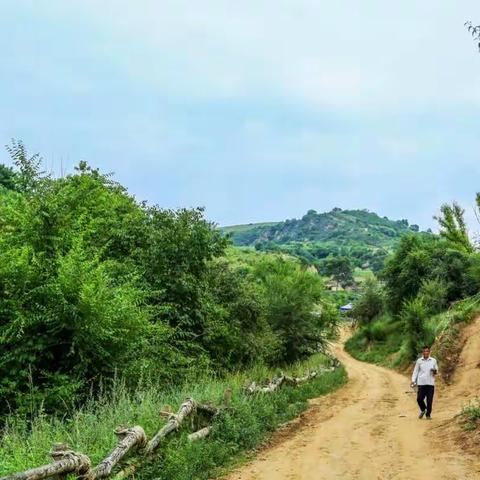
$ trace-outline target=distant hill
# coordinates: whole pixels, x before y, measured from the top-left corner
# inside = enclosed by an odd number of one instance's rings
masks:
[[[283,251],[299,256],[309,263],[313,263],[330,255],[340,255],[349,256],[354,262],[356,266],[378,270],[383,264],[385,258],[402,235],[409,232],[418,232],[420,228],[416,225],[410,225],[407,220],[391,220],[386,217],[381,217],[375,213],[367,210],[343,210],[335,207],[331,212],[319,213],[314,210],[309,210],[302,218],[276,222],[231,226],[222,228],[222,231],[230,236],[234,244],[238,246],[254,246],[257,250],[278,251]]]

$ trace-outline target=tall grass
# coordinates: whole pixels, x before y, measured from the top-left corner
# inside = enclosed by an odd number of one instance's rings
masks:
[[[158,414],[167,404],[175,411],[186,397],[192,397],[199,401],[220,404],[226,388],[233,389],[232,408],[215,422],[212,435],[203,441],[189,444],[186,440],[190,425],[160,446],[157,454],[136,473],[141,478],[153,478],[160,475],[162,479],[188,480],[209,478],[244,452],[254,448],[282,423],[293,418],[306,408],[308,399],[327,393],[342,385],[346,380],[346,374],[343,368],[325,374],[295,388],[285,387],[274,393],[247,397],[240,392],[247,380],[263,381],[273,375],[275,371],[259,366],[246,372],[234,374],[222,379],[210,376],[196,380],[176,389],[161,389],[153,385],[144,385],[133,395],[118,381],[113,388],[96,399],[92,399],[80,409],[74,409],[68,417],[58,418],[45,415],[38,410],[31,421],[18,416],[7,417],[0,439],[0,476],[34,467],[49,461],[48,452],[53,442],[66,442],[75,450],[87,454],[94,465],[105,457],[115,444],[113,429],[118,425],[142,425],[150,438],[163,423]],[[307,361],[292,366],[286,370],[294,376],[303,373],[308,369],[328,364],[328,359],[323,355],[317,354]]]
[[[373,322],[358,329],[356,333],[346,342],[345,347],[348,352],[355,358],[359,360],[384,366],[392,367],[395,356],[399,350],[403,340],[402,322],[393,320],[388,314],[383,314],[375,319]]]
[[[356,332],[346,343],[346,350],[356,359],[392,368],[404,369],[411,361],[411,354],[405,341],[404,328],[404,321],[398,320],[387,314],[382,314],[374,319],[371,323],[360,327]],[[429,317],[424,323],[424,342],[433,344],[432,354],[436,356],[440,363],[445,363],[440,370],[443,378],[448,382],[455,367],[457,358],[461,349],[460,334],[462,324],[470,322],[480,311],[480,293],[457,302],[448,309],[438,314]]]

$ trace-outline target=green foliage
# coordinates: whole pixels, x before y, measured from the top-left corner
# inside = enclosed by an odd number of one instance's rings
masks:
[[[480,397],[478,397],[467,405],[463,407],[460,416],[463,428],[468,431],[472,431],[477,430],[480,426]]]
[[[36,154],[29,156],[26,148],[23,142],[12,139],[11,144],[5,146],[13,162],[19,171],[15,173],[15,184],[17,189],[23,192],[30,192],[37,188],[45,177],[45,172],[41,171],[42,157],[38,154]]]
[[[242,373],[231,374],[222,379],[199,375],[190,382],[172,389],[159,388],[157,384],[142,384],[133,395],[122,383],[116,383],[96,398],[91,398],[80,408],[75,408],[70,412],[68,421],[59,416],[47,416],[39,409],[29,419],[18,415],[8,417],[0,437],[0,476],[24,470],[50,461],[47,454],[53,443],[65,440],[75,450],[87,453],[94,464],[102,460],[117,442],[112,432],[117,425],[142,425],[150,438],[163,425],[158,413],[168,404],[175,410],[186,397],[192,397],[199,401],[221,403],[223,392],[227,387],[233,390],[231,409],[215,421],[213,434],[202,441],[191,444],[186,439],[188,426],[165,442],[149,463],[142,466],[135,475],[141,478],[158,478],[174,480],[208,479],[219,473],[219,468],[227,466],[239,454],[256,447],[281,424],[291,419],[307,407],[307,399],[328,393],[344,384],[347,379],[345,371],[341,368],[318,377],[295,388],[285,387],[271,395],[258,395],[247,397],[240,393],[247,379],[263,382],[265,378],[271,378],[276,372],[261,366],[256,366]],[[294,375],[301,375],[308,369],[328,364],[328,359],[320,354],[306,361],[289,367],[285,372]]]
[[[267,302],[267,317],[268,321],[279,340],[276,362],[290,362],[298,358],[303,358],[325,347],[327,339],[335,332],[338,319],[338,315],[328,308],[325,301],[321,312],[315,311],[315,307],[323,301],[323,284],[318,274],[304,268],[295,261],[290,259],[277,259],[265,258],[255,267],[255,275],[263,283]]]
[[[243,246],[249,245],[263,251],[284,252],[298,257],[308,264],[314,264],[330,256],[349,257],[354,266],[364,268],[370,268],[377,273],[382,268],[386,258],[403,234],[410,232],[418,232],[418,225],[409,225],[406,220],[393,221],[366,210],[343,210],[336,208],[329,212],[321,213],[311,210],[300,219],[287,220],[283,222],[242,225],[222,228],[223,232],[231,237],[235,245]]]
[[[169,384],[206,370],[214,370],[221,374],[259,362],[291,362],[320,349],[331,332],[336,320],[322,298],[323,287],[318,275],[305,270],[297,260],[264,254],[257,256],[227,252],[228,241],[213,224],[205,220],[203,209],[167,210],[137,202],[121,185],[81,161],[74,174],[58,179],[49,178],[40,171],[40,156],[29,156],[22,142],[13,142],[9,149],[15,166],[15,190],[3,188],[0,197],[0,347],[4,353],[0,359],[0,415],[9,409],[30,412],[32,402],[41,402],[46,411],[64,410],[69,398],[76,398],[81,404],[90,388],[95,392],[117,375],[131,388],[146,380]],[[323,315],[312,314],[318,303],[324,304]]]
[[[324,260],[320,263],[319,267],[320,273],[327,276],[331,276],[335,281],[344,287],[351,285],[354,283],[353,273],[354,269],[350,258],[342,256],[329,256]]]
[[[16,178],[17,176],[15,172],[12,168],[2,164],[0,164],[0,188],[3,187],[10,190],[16,190]]]
[[[381,276],[385,283],[387,298],[387,303],[392,313],[398,314],[402,308],[404,302],[414,299],[420,292],[425,282],[431,280],[439,282],[443,285],[442,292],[446,289],[445,299],[440,301],[451,302],[474,293],[473,285],[468,281],[469,272],[474,273],[471,268],[476,267],[476,254],[466,252],[464,248],[459,249],[457,244],[453,244],[449,241],[430,236],[408,235],[401,239],[398,247],[387,262]]]
[[[422,247],[425,243],[420,237],[412,235],[407,235],[401,239],[398,247],[388,261],[382,273],[382,277],[385,281],[386,285],[387,297],[390,309],[397,314],[400,311],[405,300],[410,300],[416,297],[421,285],[429,270],[429,258],[426,252]]]
[[[403,324],[405,339],[405,350],[410,360],[416,359],[422,350],[423,345],[428,344],[429,346],[433,339],[427,330],[426,323],[428,312],[422,300],[418,298],[414,299],[414,300],[406,302],[402,310],[401,317]]]
[[[351,313],[351,316],[361,325],[365,325],[371,323],[373,319],[382,314],[385,308],[385,298],[383,289],[375,279],[369,279],[365,284],[363,292],[359,299],[355,303]]]
[[[224,368],[234,365],[238,368],[256,362],[273,363],[278,345],[278,338],[266,316],[267,306],[267,300],[261,287],[245,259],[240,255],[232,253],[229,258],[221,258],[209,264],[209,284],[212,289],[212,302],[222,306],[222,311],[215,325],[211,325],[205,339],[206,348],[214,358],[218,358],[218,362]],[[232,256],[238,263],[232,263]]]
[[[440,209],[441,213],[440,215],[435,217],[440,226],[440,235],[453,244],[459,249],[470,253],[474,251],[470,241],[464,217],[464,210],[455,201],[451,205],[447,204],[443,204]]]
[[[439,313],[444,310],[447,306],[448,287],[444,281],[436,279],[427,279],[423,281],[419,291],[419,297],[427,309],[429,314],[432,315]]]
[[[345,345],[346,350],[355,358],[365,361],[385,366],[391,367],[395,361],[395,358],[403,342],[403,334],[402,321],[394,320],[389,316],[385,314],[378,317],[370,323],[361,326],[357,330],[348,340]]]

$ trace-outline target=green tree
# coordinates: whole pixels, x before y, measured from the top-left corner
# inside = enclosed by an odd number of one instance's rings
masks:
[[[477,42],[477,44],[480,51],[480,25],[475,25],[470,21],[465,23],[465,27],[466,25],[468,32],[472,35],[473,39]]]
[[[229,243],[214,224],[206,220],[202,209],[168,210],[140,203],[112,178],[81,162],[71,175],[57,179],[46,176],[40,171],[40,156],[29,156],[21,141],[9,147],[15,167],[15,190],[2,188],[0,199],[0,348],[4,353],[0,358],[0,414],[8,408],[27,411],[33,400],[50,412],[75,399],[82,402],[82,395],[112,379],[117,372],[130,388],[144,377],[166,385],[208,368],[221,372],[238,368],[257,361],[273,363],[294,361],[322,348],[334,333],[338,314],[322,297],[322,279],[291,258],[251,251],[243,257],[233,258],[226,249]]]
[[[5,147],[11,158],[18,170],[16,174],[16,184],[18,189],[25,192],[32,191],[37,188],[43,178],[45,178],[45,173],[41,169],[42,157],[37,153],[30,156],[22,141],[12,139],[10,145],[6,145]]]
[[[437,279],[425,279],[422,283],[419,293],[419,297],[430,315],[439,313],[447,307],[448,291],[448,287],[444,280]]]
[[[386,265],[382,272],[381,276],[385,283],[387,298],[387,304],[391,312],[395,314],[399,313],[405,301],[413,300],[419,293],[425,281],[439,281],[446,288],[446,296],[444,301],[451,302],[459,299],[472,292],[472,285],[468,284],[467,275],[471,262],[471,257],[477,255],[465,251],[465,249],[457,243],[453,243],[449,240],[427,235],[420,236],[416,235],[408,235],[403,237],[393,255],[387,260]]]
[[[391,311],[395,314],[399,313],[405,301],[412,300],[416,297],[424,279],[426,278],[431,270],[431,258],[425,246],[428,241],[414,234],[410,234],[403,237],[394,253],[387,261],[381,276],[385,283],[387,298],[387,303]]]
[[[266,297],[267,317],[272,329],[280,340],[278,361],[285,362],[292,362],[324,348],[329,337],[335,332],[338,319],[337,312],[332,313],[323,299],[323,283],[317,274],[306,269],[291,259],[273,259],[268,258],[259,263],[256,267],[256,275],[262,283]],[[318,309],[323,304],[323,308]]]
[[[320,267],[320,271],[323,275],[330,276],[338,283],[344,287],[354,284],[353,271],[353,267],[352,262],[350,258],[346,256],[329,256],[322,262]]]
[[[364,291],[360,298],[355,302],[354,307],[351,313],[352,317],[361,325],[365,325],[369,324],[385,310],[385,298],[383,290],[377,281],[373,279],[369,279],[365,284]]]
[[[16,179],[17,175],[12,168],[2,164],[0,164],[0,187],[2,186],[7,189],[14,190],[16,189]]]
[[[418,357],[419,352],[421,352],[422,346],[430,342],[429,334],[425,324],[427,317],[427,310],[421,299],[417,298],[413,300],[406,302],[402,310],[401,317],[404,326],[405,338],[405,348],[409,359],[412,360]]]
[[[473,252],[473,248],[468,235],[468,232],[464,218],[464,210],[455,201],[451,205],[447,204],[443,204],[440,209],[441,212],[439,216],[434,217],[438,222],[440,226],[440,235],[461,249],[469,253]]]
[[[212,297],[212,302],[221,306],[220,314],[212,317],[213,321],[208,327],[203,344],[216,365],[225,369],[236,368],[249,365],[256,362],[270,363],[274,362],[279,344],[279,340],[268,321],[266,314],[267,308],[267,301],[263,287],[256,279],[251,267],[244,264],[240,255],[238,265],[232,265],[231,258],[219,258],[209,264],[208,269],[208,282]]]

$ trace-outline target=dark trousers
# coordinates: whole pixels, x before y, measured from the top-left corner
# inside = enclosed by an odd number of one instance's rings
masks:
[[[426,416],[430,416],[432,409],[433,400],[434,392],[434,385],[419,385],[417,395],[417,402],[421,411],[426,411]],[[425,398],[426,400],[426,406],[425,403]]]

